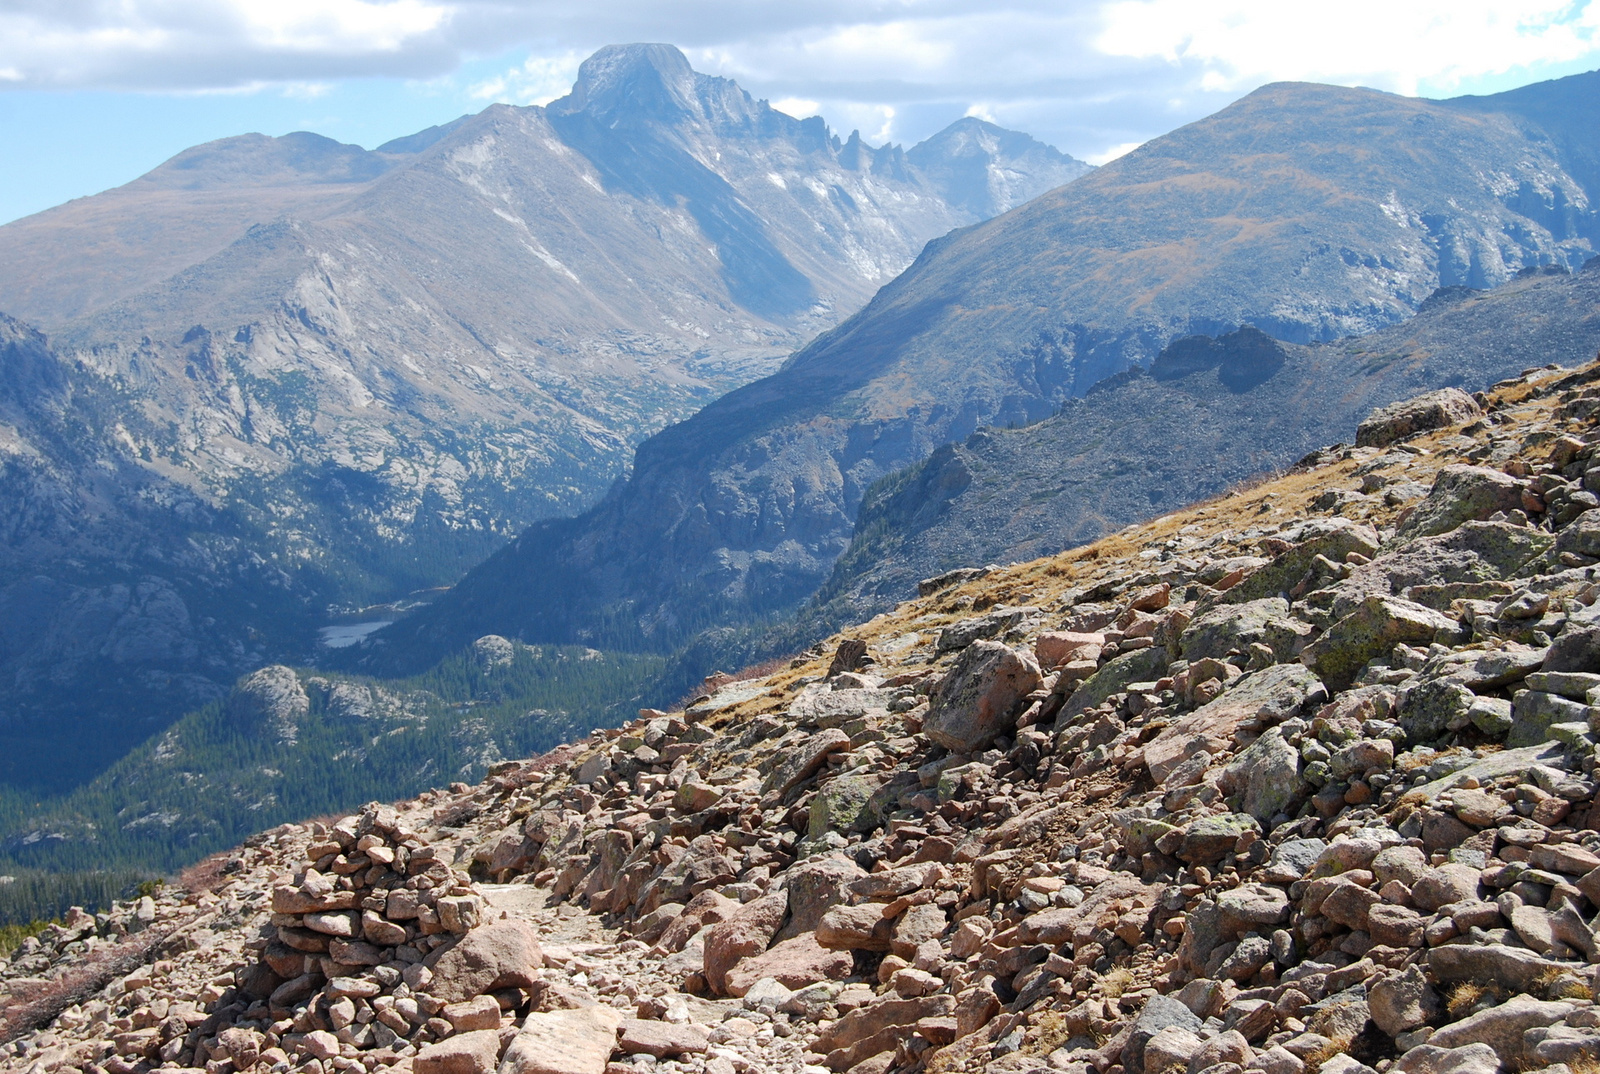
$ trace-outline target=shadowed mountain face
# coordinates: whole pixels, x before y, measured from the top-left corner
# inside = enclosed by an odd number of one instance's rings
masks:
[[[1363,337],[1311,346],[1279,343],[1249,327],[1219,338],[1189,337],[1170,344],[1149,368],[1113,377],[1053,417],[1022,429],[985,429],[876,485],[862,506],[851,546],[839,561],[812,613],[821,625],[858,621],[916,593],[916,581],[958,567],[1029,560],[1092,541],[1132,523],[1221,492],[1232,484],[1288,465],[1317,447],[1353,440],[1357,424],[1374,408],[1442,386],[1476,390],[1544,363],[1581,366],[1600,354],[1600,259],[1579,274],[1530,274],[1492,291],[1443,293],[1414,319]]]
[[[55,356],[39,333],[0,314],[0,516],[0,694],[0,786],[47,787],[60,777],[86,778],[161,727],[156,714],[178,712],[214,699],[239,668],[259,661],[276,628],[298,625],[308,610],[280,568],[249,548],[250,528],[236,514],[148,466],[126,449],[126,438],[148,432],[115,387]]]
[[[1305,343],[1372,331],[1410,316],[1439,286],[1489,287],[1532,265],[1582,266],[1597,243],[1592,136],[1564,116],[1592,109],[1597,76],[1584,75],[1494,98],[1435,103],[1369,91],[1300,84],[1269,85],[1216,115],[1158,139],[1069,185],[936,243],[856,316],[813,342],[771,377],[739,389],[640,446],[634,473],[580,520],[538,524],[468,578],[431,613],[391,631],[390,652],[425,654],[490,630],[540,640],[575,639],[669,646],[702,626],[748,621],[791,607],[820,584],[848,542],[862,494],[875,480],[982,426],[1036,422],[1112,374],[1155,357],[1173,338],[1252,325],[1279,339]],[[1271,370],[1252,367],[1237,374],[1243,386]]]
[[[56,376],[63,388],[13,423],[0,463],[0,515],[10,527],[0,601],[15,617],[0,653],[0,741],[15,741],[20,726],[105,747],[138,739],[267,658],[307,660],[322,617],[448,582],[530,522],[587,506],[623,468],[634,443],[727,390],[773,370],[796,346],[857,308],[932,238],[980,219],[892,147],[875,149],[775,111],[729,81],[700,75],[670,46],[607,47],[585,64],[571,95],[548,108],[495,107],[368,151],[309,134],[237,137],[189,149],[133,183],[0,228],[0,308],[51,333],[49,342],[12,321],[4,375]],[[1029,148],[1027,197],[1077,177],[1087,166]],[[126,732],[85,736],[77,719],[120,715]],[[157,630],[137,607],[146,588],[165,617]],[[171,644],[120,644],[150,628]],[[90,776],[95,765],[78,757],[59,771]],[[176,675],[194,687],[164,691]]]

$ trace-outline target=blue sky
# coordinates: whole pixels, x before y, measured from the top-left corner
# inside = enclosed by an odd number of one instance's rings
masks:
[[[698,69],[728,76],[795,115],[821,114],[842,134],[858,127],[870,141],[915,142],[966,113],[1033,134],[1081,158],[1100,162],[1271,81],[1300,78],[1433,96],[1486,92],[1600,67],[1600,0],[1345,0],[1338,4],[1269,0],[793,0],[585,0],[0,0],[0,222],[131,180],[188,145],[240,133],[309,130],[369,147],[498,101],[541,104],[565,91],[582,58],[603,44],[647,40],[677,43]]]

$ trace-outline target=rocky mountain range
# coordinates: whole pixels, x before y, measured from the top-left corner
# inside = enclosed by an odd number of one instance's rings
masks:
[[[981,427],[1038,422],[1108,377],[1154,359],[1169,341],[1198,332],[1215,335],[1247,324],[1285,342],[1311,343],[1370,332],[1412,316],[1438,288],[1500,285],[1528,267],[1582,268],[1600,240],[1592,118],[1600,72],[1484,98],[1432,102],[1366,90],[1302,84],[1275,84],[1002,216],[935,242],[859,313],[797,353],[777,373],[730,393],[639,446],[633,472],[579,518],[536,523],[426,612],[374,639],[373,666],[423,663],[487,630],[532,640],[671,649],[704,628],[760,621],[793,609],[817,589],[849,544],[858,508],[872,483]]]
[[[37,375],[71,388],[24,404],[56,415],[11,429],[1,513],[20,532],[6,547],[0,606],[20,612],[0,651],[6,742],[48,746],[64,735],[75,742],[63,764],[30,764],[32,779],[79,778],[268,658],[308,660],[325,617],[446,583],[531,521],[582,509],[624,469],[633,443],[729,389],[774,369],[784,354],[856,309],[931,239],[1079,176],[1088,167],[1023,136],[968,119],[913,152],[836,138],[819,119],[794,120],[725,80],[696,73],[670,45],[604,48],[584,64],[571,94],[545,108],[497,106],[369,151],[309,134],[247,135],[192,148],[128,185],[0,227],[0,308],[50,333],[48,340],[6,321],[7,377]]]
[[[770,369],[800,343],[859,307],[933,238],[1076,177],[1087,168],[1023,136],[970,124],[918,150],[924,173],[899,148],[838,141],[818,119],[798,121],[752,98],[731,81],[697,74],[670,45],[605,48],[584,64],[571,94],[546,108],[497,107],[368,151],[308,134],[239,137],[190,149],[134,183],[0,228],[0,308],[47,331],[60,352],[133,391],[160,432],[137,445],[222,496],[245,489],[270,512],[328,515],[317,482],[344,478],[373,490],[341,523],[393,542],[427,531],[512,533],[538,516],[571,513],[602,491],[639,438]],[[299,560],[315,555],[307,542],[283,535]],[[977,191],[987,170],[995,171],[994,192]]]
[[[268,828],[136,898],[34,927],[0,965],[0,1070],[136,1074],[155,1069],[430,1074],[1110,1074],[1586,1074],[1600,1049],[1600,582],[1599,363],[1513,377],[1475,398],[1452,388],[1369,415],[1356,446],[1331,448],[1289,473],[1056,556],[942,584],[770,670],[543,755],[497,764],[482,781]],[[1420,501],[1390,502],[1361,492],[1373,482],[1427,489]]]

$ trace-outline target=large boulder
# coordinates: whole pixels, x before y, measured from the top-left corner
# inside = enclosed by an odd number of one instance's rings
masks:
[[[1289,744],[1277,728],[1265,732],[1224,769],[1222,781],[1224,791],[1240,793],[1239,810],[1264,823],[1281,814],[1285,814],[1305,794],[1306,786],[1301,777],[1301,757],[1299,751]]]
[[[820,788],[810,803],[808,836],[813,843],[829,833],[867,832],[880,825],[883,818],[873,806],[875,795],[887,777],[878,773],[848,773],[833,778]]]
[[[829,728],[808,736],[794,748],[779,754],[776,764],[763,782],[763,790],[784,794],[826,765],[829,754],[848,750],[850,745],[849,735],[836,728]]]
[[[848,885],[868,874],[853,861],[841,856],[830,856],[797,864],[787,872],[788,903],[790,918],[781,935],[783,939],[814,931],[827,910],[848,900]]]
[[[1013,729],[1024,697],[1039,687],[1043,677],[1033,655],[996,642],[979,640],[963,650],[932,701],[922,729],[929,739],[955,753],[968,754],[984,749],[998,737]]]
[[[1447,944],[1430,949],[1427,960],[1428,968],[1433,977],[1441,983],[1464,981],[1494,984],[1509,992],[1528,992],[1540,978],[1551,979],[1575,968],[1573,964],[1547,959],[1524,947],[1513,947],[1503,944]]]
[[[1536,745],[1551,740],[1551,726],[1561,723],[1588,724],[1589,706],[1544,691],[1531,689],[1518,691],[1513,696],[1511,725],[1505,739],[1507,748],[1518,748]]]
[[[1442,610],[1448,609],[1453,586],[1513,580],[1525,565],[1548,551],[1553,538],[1543,531],[1506,522],[1469,521],[1446,533],[1409,541],[1353,569],[1347,579],[1335,585],[1334,617],[1350,614],[1366,597],[1377,595],[1406,596]]]
[[[1173,1027],[1195,1033],[1202,1028],[1202,1021],[1180,1001],[1170,996],[1157,995],[1150,998],[1133,1024],[1123,1048],[1121,1056],[1126,1074],[1145,1074],[1146,1045],[1161,1031]]]
[[[530,1013],[506,1050],[498,1074],[604,1074],[609,1059],[617,1044],[617,1034],[623,1018],[615,1009],[602,1004],[572,1009]]]
[[[1482,416],[1483,411],[1470,395],[1458,388],[1446,388],[1373,410],[1357,427],[1356,445],[1366,447],[1384,447],[1423,432],[1468,423]]]
[[[530,988],[538,978],[543,962],[543,955],[533,930],[521,921],[503,919],[489,922],[467,933],[457,943],[434,950],[424,961],[434,975],[428,992],[445,1003],[458,1002],[504,988]]]
[[[1414,509],[1397,530],[1398,539],[1425,537],[1448,532],[1469,521],[1483,521],[1500,512],[1508,512],[1522,508],[1522,482],[1499,471],[1477,466],[1451,465],[1439,471],[1428,497]]]
[[[1592,509],[1584,512],[1562,529],[1555,542],[1555,552],[1560,553],[1569,553],[1594,559],[1600,558],[1600,510]]]
[[[454,1035],[443,1041],[428,1045],[421,1049],[412,1061],[413,1074],[490,1074],[496,1069],[499,1058],[499,1034],[497,1030],[478,1030]]]
[[[832,907],[824,913],[815,932],[815,938],[820,945],[831,950],[889,951],[893,920],[882,915],[886,904],[868,902],[857,905],[840,904]]]
[[[1386,1034],[1393,1037],[1432,1021],[1444,1011],[1439,995],[1428,982],[1420,966],[1413,964],[1403,972],[1382,977],[1368,985],[1369,1012],[1373,1022]]]
[[[1192,662],[1206,658],[1222,659],[1233,651],[1244,652],[1254,643],[1267,644],[1279,661],[1292,659],[1312,630],[1310,625],[1289,617],[1289,602],[1275,595],[1261,599],[1216,607],[1194,619],[1179,637],[1181,657]]]
[[[1438,1030],[1428,1042],[1437,1047],[1454,1048],[1476,1043],[1487,1043],[1505,1064],[1513,1067],[1522,1059],[1524,1033],[1529,1029],[1554,1025],[1578,1009],[1572,1002],[1540,1000],[1528,995],[1517,995],[1498,1005],[1472,1015]]]
[[[1153,778],[1159,783],[1186,759],[1202,750],[1215,755],[1232,748],[1234,732],[1247,723],[1268,727],[1296,715],[1312,694],[1322,692],[1316,675],[1300,664],[1278,664],[1244,676],[1217,698],[1165,728],[1144,747],[1143,756]]]
[[[1158,680],[1165,674],[1167,666],[1167,649],[1162,646],[1153,646],[1120,655],[1106,662],[1074,691],[1063,706],[1060,717],[1072,717],[1097,706],[1113,694],[1121,692],[1135,682],[1152,682]]]
[[[1400,691],[1396,707],[1397,722],[1406,732],[1408,741],[1419,743],[1429,742],[1451,731],[1463,729],[1471,720],[1470,714],[1477,699],[1471,690],[1457,682],[1446,679],[1432,679]]]
[[[726,991],[731,996],[744,997],[758,981],[771,977],[790,990],[798,990],[820,981],[843,979],[851,974],[855,962],[849,951],[825,949],[818,944],[814,933],[808,932],[776,944],[769,949],[739,962],[724,975]]]
[[[1427,1044],[1413,1047],[1397,1060],[1391,1070],[1399,1074],[1502,1074],[1503,1068],[1492,1047],[1482,1043],[1473,1043],[1455,1048],[1443,1048]]]
[[[713,993],[728,995],[728,974],[742,960],[765,951],[783,923],[788,907],[787,892],[779,891],[761,897],[743,905],[726,920],[712,927],[706,937],[704,953],[704,976]]]
[[[1319,556],[1333,563],[1343,563],[1352,552],[1371,559],[1380,548],[1379,534],[1372,527],[1341,518],[1308,520],[1280,537],[1293,543],[1292,547],[1278,554],[1270,562],[1251,573],[1224,595],[1223,603],[1236,604],[1276,597],[1295,588],[1305,575],[1313,569]]]
[[[1349,687],[1366,664],[1374,658],[1390,654],[1397,643],[1426,646],[1437,640],[1448,643],[1456,640],[1461,627],[1457,621],[1444,614],[1414,602],[1394,597],[1370,596],[1349,613],[1331,625],[1323,635],[1305,648],[1301,658],[1304,663],[1313,668],[1333,690],[1342,690]]]
[[[1580,672],[1591,673],[1600,671],[1600,625],[1571,626],[1556,637],[1546,653],[1542,669],[1547,672]]]

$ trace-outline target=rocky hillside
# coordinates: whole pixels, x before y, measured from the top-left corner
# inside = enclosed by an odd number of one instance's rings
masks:
[[[78,913],[21,946],[2,973],[7,1070],[136,1072],[152,1068],[501,1074],[620,1074],[624,1071],[1063,1072],[1070,1074],[1482,1074],[1587,1071],[1599,1046],[1600,836],[1595,771],[1600,705],[1600,499],[1594,494],[1600,364],[1531,370],[1475,400],[1427,398],[1372,414],[1354,446],[1326,451],[1293,472],[1046,560],[927,584],[924,595],[835,638],[764,679],[715,682],[682,713],[649,711],[627,726],[399,805],[267,831],[153,896],[97,916]],[[1416,484],[1422,498],[1394,503],[1360,489]]]
[[[1577,76],[1523,93],[1460,102],[1415,100],[1366,90],[1295,84],[1266,86],[1212,117],[1170,133],[1056,192],[934,244],[857,315],[798,353],[779,373],[735,391],[640,446],[633,473],[581,519],[535,525],[413,627],[391,632],[390,646],[432,655],[486,630],[540,640],[670,647],[705,626],[754,621],[793,608],[817,589],[847,546],[861,500],[873,482],[984,426],[1036,422],[1132,362],[1148,363],[1173,338],[1252,325],[1277,338],[1307,343],[1369,332],[1409,316],[1440,286],[1490,287],[1531,265],[1582,266],[1596,251],[1592,138],[1551,119],[1562,100],[1587,116],[1600,74]]]
[[[1316,346],[1279,343],[1250,328],[1219,337],[1192,337],[1169,344],[1149,367],[1109,379],[1050,419],[1019,429],[985,429],[878,484],[864,500],[850,546],[804,620],[822,616],[830,629],[866,618],[915,593],[918,580],[961,566],[1032,559],[1080,545],[1177,504],[1194,502],[1261,473],[1284,469],[1317,446],[1354,439],[1359,421],[1373,408],[1430,388],[1462,387],[1471,392],[1547,358],[1576,366],[1600,353],[1600,258],[1574,276],[1555,270],[1535,271],[1492,291],[1443,290],[1413,319],[1369,335]],[[1422,487],[1367,489],[1367,495],[1419,498]]]
[[[0,500],[7,508],[0,512],[0,676],[7,684],[0,701],[0,784],[33,792],[52,785],[65,773],[94,773],[159,728],[146,717],[197,707],[218,698],[232,678],[262,658],[266,645],[286,642],[280,628],[305,624],[304,588],[292,587],[269,559],[249,555],[250,526],[181,481],[143,464],[125,441],[142,430],[117,388],[60,360],[38,333],[0,314]]]

